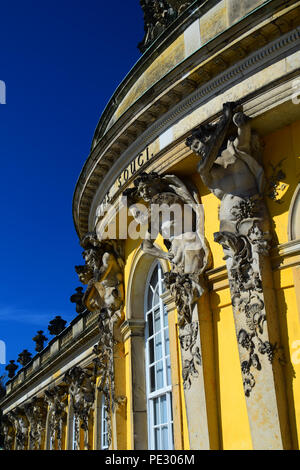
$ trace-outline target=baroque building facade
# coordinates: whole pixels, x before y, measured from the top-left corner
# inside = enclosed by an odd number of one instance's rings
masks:
[[[300,428],[300,54],[300,1],[226,0],[141,0],[145,23],[145,36],[139,45],[142,56],[118,88],[103,113],[95,132],[90,153],[77,182],[73,200],[74,222],[83,251],[84,264],[75,268],[83,285],[73,297],[78,316],[28,362],[6,385],[6,396],[0,401],[5,449],[101,450],[182,449],[191,450],[226,449],[298,449]],[[176,210],[185,215],[182,220],[173,214]],[[166,209],[163,218],[156,207]]]

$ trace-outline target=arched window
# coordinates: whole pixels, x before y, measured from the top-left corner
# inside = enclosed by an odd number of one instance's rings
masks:
[[[105,403],[105,398],[104,394],[102,394],[101,403],[101,450],[105,450],[109,448],[108,432],[107,417],[107,409]]]
[[[173,428],[172,401],[171,373],[169,339],[168,318],[167,310],[160,296],[164,291],[163,275],[161,266],[156,262],[150,271],[146,285],[145,302],[145,319],[146,323],[145,336],[146,355],[145,353],[146,367],[147,412],[148,414],[148,447],[152,450],[170,450],[174,449]]]

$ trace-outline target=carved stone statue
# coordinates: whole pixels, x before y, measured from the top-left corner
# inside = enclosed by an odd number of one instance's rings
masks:
[[[70,299],[71,302],[76,304],[76,312],[79,314],[83,314],[88,312],[88,310],[84,304],[83,300],[84,296],[83,288],[82,287],[78,287],[77,289],[76,287],[76,293],[71,296]]]
[[[44,348],[44,343],[49,339],[44,335],[42,330],[41,330],[39,331],[38,331],[36,336],[32,338],[33,340],[36,344],[35,350],[38,352],[41,352]]]
[[[10,360],[9,364],[4,369],[8,371],[8,376],[11,380],[15,375],[15,373],[18,368],[18,366],[16,365],[14,360]]]
[[[52,449],[54,449],[54,444],[57,440],[58,450],[62,450],[62,441],[63,427],[66,420],[67,415],[66,411],[68,395],[66,389],[62,386],[57,386],[45,391],[45,400],[48,405],[48,423],[50,435],[50,439],[52,444]]]
[[[1,434],[3,438],[4,444],[4,450],[13,450],[14,446],[15,435],[14,422],[10,415],[10,413],[7,414],[1,417]]]
[[[24,411],[22,408],[19,407],[9,412],[9,418],[11,422],[12,422],[15,430],[16,444],[15,450],[25,450],[27,445],[28,439],[29,424]]]
[[[168,260],[171,264],[171,272],[165,276],[165,281],[176,301],[180,316],[180,325],[191,321],[191,306],[202,294],[204,290],[201,277],[204,271],[209,267],[211,259],[210,251],[204,236],[204,219],[203,210],[196,192],[192,187],[191,191],[180,179],[173,175],[167,175],[161,176],[153,172],[149,174],[143,173],[134,181],[135,188],[126,190],[123,194],[131,205],[130,209],[136,220],[140,221],[140,214],[139,205],[134,205],[137,201],[142,200],[149,204],[148,228],[142,244],[143,251],[155,257]],[[159,233],[163,236],[167,252],[157,247],[154,243]]]
[[[82,240],[81,245],[84,249],[83,256],[85,260],[85,266],[76,266],[75,268],[82,283],[87,284],[87,288],[82,300],[88,309],[92,311],[99,310],[106,308],[112,314],[120,309],[123,303],[124,298],[123,277],[123,273],[124,263],[120,244],[114,240],[99,241],[95,233],[88,233]]]
[[[80,448],[80,444],[79,425],[84,431],[84,446],[87,451],[89,449],[88,432],[89,417],[91,410],[94,405],[95,395],[95,381],[96,379],[93,373],[88,369],[83,369],[80,367],[76,366],[73,367],[65,374],[64,381],[68,384],[75,421],[75,440],[78,451]]]

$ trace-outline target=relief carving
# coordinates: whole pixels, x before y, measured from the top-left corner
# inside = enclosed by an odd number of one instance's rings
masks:
[[[84,369],[78,366],[74,366],[65,374],[64,381],[69,385],[69,392],[75,420],[75,433],[74,440],[76,445],[76,449],[80,451],[80,427],[84,432],[84,446],[85,450],[89,450],[88,429],[89,431],[89,419],[92,408],[93,409],[95,397],[95,375],[88,369]]]
[[[138,46],[142,54],[155,40],[192,2],[192,0],[139,0],[144,13],[144,23],[145,35],[143,41]]]
[[[193,309],[197,300],[201,297],[205,290],[205,285],[203,279],[203,273],[211,264],[211,254],[204,236],[204,213],[195,189],[191,187],[190,189],[177,177],[173,175],[167,175],[161,176],[153,172],[149,174],[143,172],[134,182],[134,188],[127,189],[123,194],[131,205],[130,209],[136,221],[143,223],[146,219],[148,224],[142,245],[143,252],[155,257],[168,260],[171,265],[171,271],[164,275],[164,281],[175,301],[178,311],[180,332],[179,333],[181,343],[188,329],[192,338],[197,338],[198,349],[192,346],[188,349],[182,350],[184,357],[184,386],[188,389],[191,385],[191,378],[195,376],[201,364],[200,343],[198,321],[197,317],[193,318]],[[167,252],[159,248],[154,244],[158,234],[162,235]],[[136,204],[141,200],[148,204],[148,218],[140,208],[140,204]]]
[[[24,410],[30,426],[29,437],[29,450],[41,450],[45,431],[46,423],[46,417],[47,411],[46,404],[43,399],[34,398],[30,403],[24,405]]]
[[[222,245],[228,270],[233,307],[236,319],[237,333],[245,393],[248,397],[256,383],[254,371],[262,370],[261,359],[263,354],[272,362],[275,348],[268,340],[265,305],[262,284],[261,259],[268,254],[270,237],[269,219],[263,196],[265,184],[264,171],[260,163],[262,152],[259,137],[251,128],[251,121],[235,103],[225,103],[221,117],[217,123],[203,125],[194,131],[186,143],[200,158],[198,171],[204,183],[221,201],[219,214],[220,231],[215,234],[215,241]]]
[[[26,450],[28,439],[29,424],[23,409],[18,407],[9,413],[9,419],[13,424],[15,431],[15,450]]]
[[[114,240],[99,241],[95,233],[88,233],[81,242],[81,246],[84,248],[83,257],[85,260],[85,266],[76,266],[75,268],[80,280],[83,284],[87,284],[87,288],[82,300],[83,304],[91,311],[100,310],[103,308],[107,308],[111,315],[115,312],[121,309],[124,299],[123,276],[124,261],[123,260],[122,245]]]
[[[15,434],[14,421],[10,414],[11,413],[8,413],[1,418],[1,433],[3,437],[4,443],[4,450],[13,450],[14,448]]]

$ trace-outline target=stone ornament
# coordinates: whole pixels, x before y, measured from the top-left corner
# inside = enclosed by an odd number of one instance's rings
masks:
[[[45,400],[48,406],[48,423],[51,443],[52,445],[52,449],[54,449],[55,441],[57,441],[58,450],[62,450],[62,441],[63,427],[66,420],[67,415],[66,410],[68,398],[67,390],[62,386],[57,386],[45,391]]]
[[[47,408],[45,401],[43,399],[39,399],[35,397],[30,403],[24,405],[24,411],[30,426],[29,437],[29,450],[41,450],[46,426]]]
[[[145,36],[142,42],[138,46],[142,54],[155,40],[193,1],[181,0],[139,0],[144,13],[144,22]]]
[[[171,271],[164,275],[165,284],[174,298],[178,310],[181,344],[187,344],[184,340],[187,330],[193,338],[198,338],[196,348],[191,340],[189,348],[185,347],[184,354],[185,359],[184,386],[189,388],[191,384],[191,376],[196,375],[201,362],[199,331],[197,316],[193,315],[193,308],[197,300],[201,297],[205,290],[205,285],[203,279],[203,273],[211,265],[211,254],[204,235],[204,216],[203,209],[195,189],[191,187],[190,190],[176,175],[166,175],[162,176],[153,172],[148,174],[143,172],[134,182],[134,188],[127,189],[123,194],[131,205],[130,209],[137,222],[142,222],[138,201],[143,201],[149,205],[147,222],[148,226],[142,245],[143,252],[155,257],[168,260],[171,265]],[[154,242],[159,233],[162,235],[167,252],[155,246]],[[159,211],[165,207],[176,210],[174,218],[167,210],[165,219]],[[185,357],[189,350],[189,358]],[[144,219],[146,214],[141,214]]]
[[[114,240],[99,241],[95,232],[86,235],[81,242],[81,246],[84,248],[83,257],[85,260],[85,266],[76,266],[75,268],[80,280],[83,284],[87,284],[87,288],[82,300],[86,307],[91,311],[99,311],[103,308],[107,308],[111,315],[120,310],[123,304],[124,298],[123,275],[124,262],[123,257],[123,248],[121,244]]]
[[[64,381],[68,386],[68,390],[71,398],[71,402],[75,420],[75,433],[74,440],[76,445],[76,449],[80,451],[80,427],[84,432],[84,446],[85,450],[89,450],[88,433],[88,429],[90,413],[94,406],[95,394],[95,383],[96,379],[94,374],[88,369],[84,369],[78,366],[74,366],[65,374]]]
[[[271,363],[273,356],[274,348],[267,339],[266,317],[259,256],[267,256],[270,238],[269,219],[263,197],[265,181],[263,168],[260,164],[262,149],[258,135],[251,128],[251,121],[235,103],[225,103],[221,117],[217,123],[203,125],[193,131],[192,135],[185,143],[200,157],[198,171],[204,183],[221,201],[219,214],[220,224],[220,231],[215,234],[215,241],[220,243],[223,247],[229,275],[229,281],[234,311],[240,320],[237,335],[241,356],[241,363],[245,393],[248,397],[256,383],[252,370],[261,370],[261,356],[266,355]]]

